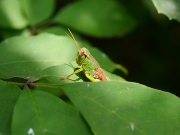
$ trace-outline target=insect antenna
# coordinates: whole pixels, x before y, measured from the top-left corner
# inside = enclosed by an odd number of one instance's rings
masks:
[[[80,50],[79,44],[77,42],[69,28],[68,28],[69,33],[70,32],[71,36],[67,34],[67,33],[65,32],[70,39],[73,41],[77,48],[78,48],[78,50]],[[72,36],[72,37],[71,37]]]

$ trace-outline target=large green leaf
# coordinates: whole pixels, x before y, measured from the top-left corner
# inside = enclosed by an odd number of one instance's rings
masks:
[[[21,3],[24,11],[29,21],[29,22],[32,26],[36,25],[41,22],[50,17],[50,14],[51,16],[53,12],[55,7],[55,0],[20,0]]]
[[[135,28],[136,24],[136,22],[134,19],[119,2],[106,0],[80,0],[82,1],[77,1],[73,3],[71,3],[59,11],[59,12],[54,19],[54,22],[62,24],[88,35],[99,37],[110,37],[115,36],[124,35],[131,31],[131,30]]]
[[[0,109],[1,107],[0,112],[0,133],[3,135],[8,135],[12,134],[10,133],[11,121],[14,108],[16,101],[21,91],[20,90],[18,87],[11,84],[9,84],[0,80]]]
[[[27,26],[28,22],[27,19],[23,16],[22,9],[21,5],[18,0],[0,0],[0,26],[4,27],[17,29],[21,29]]]
[[[105,82],[101,82],[93,83],[89,82],[83,83],[77,83],[65,84],[61,86],[61,87],[73,103],[79,110],[87,121],[94,134],[101,135],[117,135],[121,134],[126,135],[146,135],[144,134],[153,135],[179,135],[180,131],[179,124],[180,126],[180,102],[179,98],[169,93],[153,89],[139,84],[129,82],[107,81]]]
[[[12,126],[12,135],[21,135],[30,134],[40,135],[44,134],[51,135],[69,135],[73,134],[78,135],[82,134],[85,135],[90,135],[90,132],[82,118],[79,114],[75,108],[63,102],[63,101],[56,97],[48,93],[36,90],[37,91],[32,91],[28,89],[25,89],[20,95],[16,104],[13,115]]]
[[[62,64],[71,62],[75,60],[76,58],[77,53],[77,49],[73,42],[66,36],[57,36],[50,34],[42,34],[37,36],[31,37],[22,37],[20,36],[7,39],[0,43],[0,78],[6,78],[19,77],[23,78],[28,79],[32,77],[39,72],[44,69],[48,67]],[[112,71],[117,68],[116,64],[109,59],[106,55],[97,49],[92,47],[88,44],[84,42],[79,42],[80,46],[84,46],[88,48],[92,53],[98,61],[102,66],[101,67],[109,71]]]
[[[159,13],[165,14],[165,15],[169,17],[169,19],[175,19],[179,21],[180,21],[180,1],[178,0],[152,0]]]
[[[74,60],[77,52],[77,49],[71,40],[64,36],[60,37],[54,35],[44,34],[45,35],[41,35],[33,37],[16,37],[7,39],[3,41],[0,45],[0,77],[3,78],[19,77],[26,78],[26,79],[30,78],[40,71],[50,66],[57,65]]]

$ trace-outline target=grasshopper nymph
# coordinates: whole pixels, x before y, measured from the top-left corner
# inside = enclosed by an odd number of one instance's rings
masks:
[[[88,49],[84,47],[82,48],[80,48],[78,44],[70,30],[68,29],[71,35],[72,36],[70,36],[66,33],[69,38],[74,42],[78,49],[78,52],[76,58],[76,63],[80,66],[82,67],[66,77],[62,78],[59,79],[64,80],[65,80],[69,78],[71,75],[76,74],[82,71],[83,71],[85,75],[90,81],[95,82],[106,80],[107,80],[107,79],[102,70],[100,66],[93,56],[90,53]]]

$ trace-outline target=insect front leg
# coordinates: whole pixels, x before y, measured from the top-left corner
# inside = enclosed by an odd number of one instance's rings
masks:
[[[74,74],[76,74],[84,70],[81,68],[75,71],[71,74],[65,77],[60,78],[60,80],[66,80],[71,76]]]

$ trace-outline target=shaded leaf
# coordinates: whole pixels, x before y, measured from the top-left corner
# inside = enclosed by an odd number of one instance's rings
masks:
[[[161,13],[167,15],[170,20],[173,19],[180,21],[180,1],[178,0],[152,0],[155,6],[158,11],[158,13]]]
[[[12,135],[24,135],[28,133],[29,132],[33,133],[37,135],[45,134],[52,135],[61,135],[59,134],[67,135],[74,134],[74,133],[78,135],[82,134],[85,135],[90,135],[90,132],[86,125],[79,114],[75,108],[65,103],[58,98],[52,95],[45,92],[39,91],[33,91],[26,89],[20,94],[20,95],[16,104],[13,115],[12,128]]]
[[[18,87],[11,84],[9,84],[0,80],[0,109],[1,107],[0,114],[0,133],[3,135],[10,135],[11,133],[10,126],[11,128],[11,121],[14,108],[16,101],[21,91]]]
[[[47,1],[41,0],[20,0],[21,3],[24,11],[27,17],[29,22],[32,26],[36,25],[49,18],[52,14],[54,10],[55,6],[55,0],[45,0]]]
[[[142,135],[146,134],[151,135],[151,134],[156,135],[166,134],[168,135],[172,134],[174,135],[178,135],[180,131],[179,127],[180,123],[180,102],[179,98],[169,93],[153,89],[139,84],[129,82],[107,81],[105,82],[89,83],[77,83],[65,84],[61,86],[61,87],[73,103],[79,110],[87,121],[94,134],[101,135],[114,135],[121,134],[128,135],[132,134],[135,135]]]
[[[58,87],[56,85],[52,85],[52,82],[51,84],[48,80],[47,82],[48,79],[41,79],[37,81],[32,84],[33,91],[34,90],[39,90],[47,92],[52,94],[56,96],[60,96],[62,94],[62,90]],[[58,80],[59,82],[59,77]]]
[[[24,16],[22,12],[21,5],[19,1],[17,0],[0,0],[0,26],[3,27],[9,28],[20,29],[24,28],[28,25],[28,21],[27,20]]]
[[[28,29],[19,30],[9,29],[0,29],[0,34],[3,39],[9,38],[15,36],[19,36],[17,35],[22,36],[30,36],[31,33],[30,32]]]
[[[53,27],[49,27],[44,29],[39,30],[39,33],[52,33],[58,35],[66,35],[65,32],[66,31],[68,30],[59,26],[51,26]],[[74,31],[73,34],[74,36]]]
[[[54,22],[62,24],[81,32],[85,34],[86,34],[97,37],[104,37],[121,36],[126,34],[134,29],[136,25],[136,21],[134,19],[119,2],[106,0],[99,0],[101,1],[94,0],[88,1],[90,0],[84,0],[82,1],[77,1],[73,3],[71,3],[59,11],[59,12],[54,19]]]
[[[85,77],[84,78],[82,72],[81,74],[82,78],[78,78],[80,77],[76,75],[77,74],[71,76],[68,80],[62,81],[59,79],[62,77],[64,77],[74,72],[75,68],[77,68],[78,67],[76,63],[74,62],[75,63],[70,64],[72,63],[62,64],[64,65],[53,66],[43,70],[40,72],[35,76],[31,79],[29,80],[33,82],[37,80],[45,79],[49,82],[56,85],[58,84],[59,85],[66,83],[78,82],[82,82]]]

